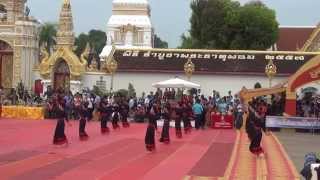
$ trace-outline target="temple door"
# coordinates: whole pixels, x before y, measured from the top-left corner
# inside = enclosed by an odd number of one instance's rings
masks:
[[[5,89],[13,88],[12,87],[13,75],[13,51],[11,47],[8,43],[5,42],[0,40],[0,85]]]
[[[56,65],[54,73],[54,89],[57,90],[61,90],[66,91],[70,90],[70,72],[68,64],[63,60],[60,60]]]

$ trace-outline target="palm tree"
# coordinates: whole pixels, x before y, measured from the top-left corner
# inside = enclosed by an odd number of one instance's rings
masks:
[[[44,23],[41,27],[40,34],[40,42],[39,40],[40,45],[44,45],[49,54],[50,54],[52,49],[56,43],[56,39],[57,29],[58,25],[56,23],[52,23],[46,22],[48,23]]]

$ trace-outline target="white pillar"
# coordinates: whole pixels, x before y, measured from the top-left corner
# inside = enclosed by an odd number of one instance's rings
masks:
[[[132,46],[133,44],[133,33],[130,31],[129,30],[126,34],[125,45]]]

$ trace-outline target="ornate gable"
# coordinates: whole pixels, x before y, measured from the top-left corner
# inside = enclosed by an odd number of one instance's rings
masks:
[[[49,79],[51,74],[54,70],[55,66],[61,59],[65,60],[69,67],[70,71],[71,79],[75,80],[80,78],[80,77],[86,70],[87,63],[86,59],[89,53],[88,46],[85,50],[80,59],[77,56],[72,50],[73,49],[74,39],[73,24],[71,8],[70,1],[68,0],[63,0],[62,9],[60,15],[59,26],[57,34],[57,50],[49,57],[48,53],[43,49],[42,52],[45,55],[41,62],[40,67],[40,73],[44,78]]]
[[[301,50],[301,51],[310,52],[320,51],[320,22],[317,27],[313,32],[310,37],[306,42]]]
[[[60,47],[49,57],[48,55],[45,51],[44,55],[45,54],[43,59],[40,65],[40,74],[44,77],[48,79],[50,78],[51,72],[53,72],[55,66],[57,62],[62,59],[65,60],[69,67],[70,71],[71,79],[75,80],[80,78],[80,77],[86,70],[87,63],[85,58],[88,54],[88,50],[86,48],[85,52],[81,55],[81,61],[74,53],[71,49],[65,48],[64,47]]]

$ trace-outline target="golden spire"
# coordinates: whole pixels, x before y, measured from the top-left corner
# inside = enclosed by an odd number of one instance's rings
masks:
[[[72,10],[71,7],[70,0],[63,0],[63,3],[62,8],[60,13],[59,24],[57,35],[57,45],[58,47],[65,46],[72,48],[74,44],[75,38],[74,39],[73,24]]]
[[[70,4],[70,0],[64,0],[64,3],[65,5]]]

